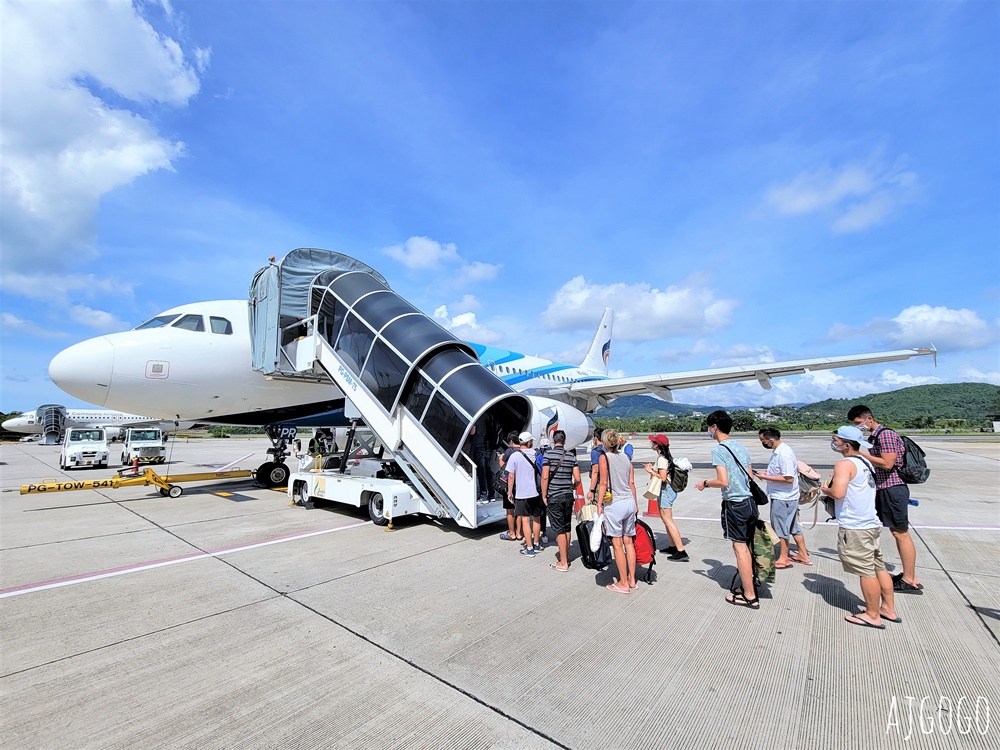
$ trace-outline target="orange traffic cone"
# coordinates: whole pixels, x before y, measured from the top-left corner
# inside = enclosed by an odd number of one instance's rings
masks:
[[[132,474],[138,475],[139,471],[138,457],[137,456],[133,458],[132,469]]]
[[[583,490],[582,483],[578,483],[574,489],[574,513],[578,513],[585,503],[585,496]]]

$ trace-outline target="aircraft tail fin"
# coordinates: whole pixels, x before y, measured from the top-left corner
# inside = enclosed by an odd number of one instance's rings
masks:
[[[596,332],[587,354],[580,366],[581,368],[607,375],[614,318],[614,311],[610,308],[605,308],[600,324]]]

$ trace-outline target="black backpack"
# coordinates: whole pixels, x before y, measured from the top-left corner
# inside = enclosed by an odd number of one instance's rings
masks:
[[[903,464],[896,469],[898,476],[907,484],[917,484],[924,483],[930,475],[930,470],[927,466],[924,451],[911,438],[900,435],[904,448]],[[877,441],[877,436],[873,434],[872,438]]]

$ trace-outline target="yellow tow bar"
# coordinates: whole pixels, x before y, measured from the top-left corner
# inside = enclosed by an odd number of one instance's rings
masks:
[[[107,479],[60,481],[52,479],[37,483],[21,485],[20,494],[31,494],[85,490],[116,489],[123,487],[156,485],[162,496],[179,497],[184,491],[177,483],[251,477],[253,472],[247,470],[239,470],[159,476],[153,469],[145,468],[139,473],[133,473],[131,466],[120,470],[118,475]]]

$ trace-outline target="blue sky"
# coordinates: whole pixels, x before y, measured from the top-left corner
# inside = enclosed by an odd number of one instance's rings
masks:
[[[580,362],[605,305],[617,310],[611,368],[629,375],[928,345],[940,348],[938,368],[926,359],[783,379],[768,393],[754,383],[677,392],[677,401],[731,404],[812,401],[933,382],[1000,381],[1000,5],[989,2],[249,2],[3,2],[2,59],[1,410],[30,409],[42,403],[79,404],[46,379],[52,355],[82,339],[128,328],[175,304],[245,296],[255,269],[295,247],[324,247],[357,256],[382,272],[398,292],[467,339],[570,362]]]

